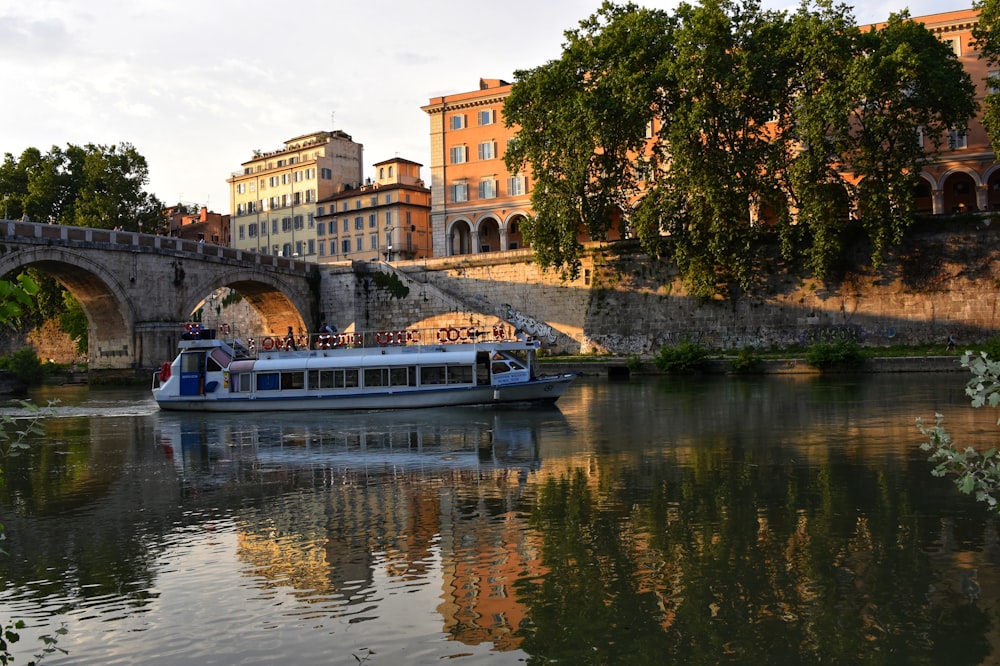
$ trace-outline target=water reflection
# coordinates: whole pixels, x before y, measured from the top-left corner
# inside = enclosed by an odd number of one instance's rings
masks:
[[[0,519],[7,527],[9,557],[0,560],[0,609],[42,627],[69,620],[68,658],[46,663],[269,663],[292,656],[303,662],[354,663],[370,649],[380,663],[437,662],[445,658],[512,662],[633,663],[981,663],[995,653],[998,545],[996,519],[929,472],[912,419],[944,411],[957,438],[992,433],[994,414],[963,409],[960,379],[927,378],[894,383],[883,379],[579,382],[555,408],[530,410],[480,409],[348,414],[191,415],[152,412],[106,418],[69,415],[47,421],[47,443],[6,464]],[[86,411],[91,398],[64,409]],[[969,592],[974,569],[979,597]]]

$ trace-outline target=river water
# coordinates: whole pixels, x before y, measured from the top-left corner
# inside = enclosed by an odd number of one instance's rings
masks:
[[[48,386],[31,395],[40,405],[59,399],[30,453],[5,461],[0,514],[7,536],[0,562],[0,620],[23,619],[28,625],[13,649],[20,664],[39,651],[38,636],[66,629],[45,664],[390,664],[491,663],[978,664],[998,661],[998,520],[947,480],[931,477],[914,419],[942,413],[957,442],[984,446],[997,440],[996,412],[970,408],[962,391],[964,373],[827,377],[704,378],[579,379],[553,409],[461,409],[338,414],[183,415],[159,412],[144,390]]]

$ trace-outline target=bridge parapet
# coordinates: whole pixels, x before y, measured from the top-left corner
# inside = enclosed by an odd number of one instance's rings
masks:
[[[5,220],[0,222],[0,237],[16,242],[35,245],[48,245],[57,244],[82,247],[102,247],[108,249],[142,251],[175,254],[180,253],[198,255],[199,259],[218,259],[273,268],[301,275],[317,270],[315,264],[283,257],[257,253],[205,242],[197,242],[175,237],[105,229]]]

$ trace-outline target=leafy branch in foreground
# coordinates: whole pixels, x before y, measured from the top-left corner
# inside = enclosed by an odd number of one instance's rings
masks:
[[[22,400],[18,403],[29,415],[25,418],[17,419],[7,414],[0,416],[0,461],[19,456],[30,448],[29,437],[41,437],[45,432],[40,420],[50,414],[53,407],[59,401],[50,401],[48,408],[44,410],[31,401]],[[6,666],[12,663],[15,657],[9,652],[12,645],[20,640],[20,632],[26,625],[23,620],[0,621],[0,666]],[[38,639],[43,645],[35,655],[33,660],[28,662],[28,666],[37,666],[45,656],[58,652],[68,654],[66,650],[57,646],[59,637],[65,635],[68,631],[64,623],[51,634],[40,635]],[[0,523],[0,542],[6,539],[4,526]],[[0,470],[0,483],[4,480]],[[0,547],[0,554],[5,554],[4,550]]]
[[[958,448],[943,425],[943,415],[936,413],[934,426],[926,426],[921,419],[917,419],[917,428],[930,439],[921,445],[922,450],[932,452],[929,461],[937,464],[931,472],[936,477],[954,475],[956,485],[962,493],[974,495],[977,501],[985,502],[994,512],[999,509],[997,496],[1000,492],[1000,456],[995,446],[982,453],[972,447]],[[965,392],[971,399],[971,405],[977,408],[987,405],[995,408],[1000,406],[1000,362],[993,360],[984,352],[977,354],[966,351],[961,358],[961,365],[972,372],[973,378],[968,381]]]

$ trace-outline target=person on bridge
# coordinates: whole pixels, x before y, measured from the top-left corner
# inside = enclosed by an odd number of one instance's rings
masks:
[[[292,326],[288,326],[288,328],[285,339],[285,346],[286,350],[293,350],[297,351],[297,346],[295,341],[295,337]]]

